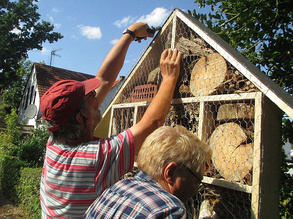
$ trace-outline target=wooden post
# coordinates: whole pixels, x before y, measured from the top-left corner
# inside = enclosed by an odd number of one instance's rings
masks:
[[[255,139],[258,139],[258,142],[255,142],[254,165],[253,173],[252,206],[251,218],[263,219],[272,218],[279,218],[279,196],[281,164],[281,152],[282,148],[281,141],[281,126],[282,112],[275,104],[266,97],[262,96],[261,109],[257,106],[256,115],[257,117],[255,121]],[[259,143],[259,148],[256,144]]]

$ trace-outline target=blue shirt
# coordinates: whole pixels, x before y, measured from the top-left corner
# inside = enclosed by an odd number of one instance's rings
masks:
[[[184,204],[175,196],[164,190],[158,182],[142,171],[139,171],[136,176],[124,179],[116,183],[111,187],[105,190],[100,197],[97,198],[84,215],[83,219],[94,218],[189,218]]]

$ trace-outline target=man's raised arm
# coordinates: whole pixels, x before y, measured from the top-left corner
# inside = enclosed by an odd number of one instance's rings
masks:
[[[134,136],[135,152],[137,154],[142,144],[146,137],[156,129],[164,124],[166,115],[168,114],[173,96],[176,84],[180,71],[180,65],[182,57],[182,53],[175,50],[168,49],[163,51],[161,55],[160,64],[161,73],[163,78],[159,89],[157,93],[142,118],[137,124],[130,128]]]
[[[152,37],[155,35],[152,33],[150,33],[146,30],[150,27],[145,23],[137,23],[132,25],[127,28],[130,32],[123,34],[119,40],[113,47],[105,58],[103,63],[96,76],[101,82],[101,86],[96,90],[97,96],[98,101],[100,106],[106,96],[111,89],[123,65],[127,51],[131,43],[134,39],[134,36],[139,37]]]

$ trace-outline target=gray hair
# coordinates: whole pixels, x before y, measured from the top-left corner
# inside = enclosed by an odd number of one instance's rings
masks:
[[[156,179],[160,179],[164,168],[171,162],[175,162],[179,164],[183,164],[188,167],[200,176],[202,176],[204,168],[205,162],[211,159],[212,152],[210,147],[202,141],[195,135],[182,126],[178,125],[174,127],[168,126],[163,126],[157,129],[146,138],[139,152],[137,159],[138,168],[142,170],[152,177]]]

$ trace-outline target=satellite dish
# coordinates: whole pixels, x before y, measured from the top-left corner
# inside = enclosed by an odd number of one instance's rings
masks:
[[[32,104],[30,104],[27,108],[24,114],[27,118],[31,119],[34,118],[37,112],[37,108],[36,105]]]

